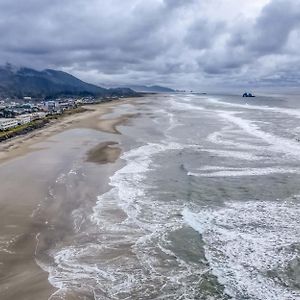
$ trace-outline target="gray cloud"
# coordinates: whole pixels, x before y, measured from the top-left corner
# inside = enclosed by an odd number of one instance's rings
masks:
[[[1,0],[0,5],[0,63],[10,62],[15,64],[41,68],[52,68],[63,69],[94,83],[113,84],[120,83],[164,84],[180,88],[186,87],[200,89],[211,87],[233,87],[241,83],[245,85],[270,85],[295,86],[299,84],[300,51],[300,2],[292,0],[255,0],[251,1],[227,0],[154,0],[150,1],[142,0],[63,0],[42,1],[38,0]]]
[[[275,53],[283,49],[288,39],[289,35],[293,29],[300,25],[300,3],[296,1],[277,0],[272,2],[264,8],[261,14],[256,21],[252,35],[253,35],[251,43],[251,50],[264,54]]]
[[[192,48],[199,50],[204,49],[211,48],[216,41],[218,36],[223,33],[227,23],[219,21],[211,22],[206,19],[199,19],[194,22],[190,26],[187,31],[187,34],[185,40]]]

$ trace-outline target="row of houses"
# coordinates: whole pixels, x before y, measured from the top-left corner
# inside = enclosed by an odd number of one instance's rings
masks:
[[[2,131],[10,129],[18,126],[18,123],[17,119],[11,118],[0,118],[0,130],[2,130]]]
[[[25,97],[22,99],[20,99],[16,102],[9,99],[0,100],[0,131],[6,130],[22,125],[29,123],[37,119],[41,119],[49,115],[58,114],[62,114],[66,110],[72,109],[85,104],[89,104],[100,103],[106,99],[100,98],[90,97],[76,98],[58,98],[54,100],[50,100],[46,101],[42,99],[31,99],[31,97]]]
[[[0,104],[0,131],[8,130],[9,129],[32,122],[34,120],[43,118],[47,115],[56,114],[62,114],[65,110],[74,108],[78,105],[74,99],[57,99],[52,101],[44,101],[32,103],[17,103],[11,102],[5,103],[3,100]]]
[[[26,114],[20,115],[15,118],[0,118],[0,130],[4,131],[9,129],[14,128],[20,125],[24,125],[29,123],[35,120],[44,118],[46,117],[46,113],[44,112],[35,112],[31,114]]]

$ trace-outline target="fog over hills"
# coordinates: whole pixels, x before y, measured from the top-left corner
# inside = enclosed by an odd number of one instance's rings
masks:
[[[49,69],[39,71],[29,68],[23,67],[19,68],[9,64],[0,67],[0,96],[5,97],[22,97],[26,96],[37,97],[50,97],[58,95],[82,95],[105,96],[126,96],[135,95],[134,91],[128,88],[121,88],[107,89],[91,84],[85,82],[65,72]]]

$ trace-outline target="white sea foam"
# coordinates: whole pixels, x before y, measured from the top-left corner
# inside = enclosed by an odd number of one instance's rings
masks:
[[[100,295],[107,295],[107,298],[119,299],[119,293],[126,293],[132,296],[136,293],[140,298],[149,297],[151,290],[155,291],[159,287],[165,291],[163,299],[173,299],[186,294],[182,299],[193,299],[193,293],[200,281],[203,270],[196,269],[187,262],[176,257],[174,253],[163,245],[164,235],[182,226],[182,220],[178,217],[182,209],[182,202],[159,202],[153,195],[148,193],[146,178],[147,173],[153,169],[153,158],[157,155],[167,151],[180,150],[183,146],[176,143],[149,143],[122,154],[122,158],[127,164],[110,178],[111,190],[98,197],[97,204],[94,208],[91,220],[94,224],[94,230],[87,235],[95,233],[95,240],[100,244],[81,244],[52,250],[51,254],[55,261],[55,267],[49,269],[49,281],[56,287],[60,289],[62,294],[70,287],[74,289],[78,286],[91,292],[93,286],[94,299],[102,299]],[[125,212],[120,218],[116,217],[116,210],[119,206]],[[197,281],[193,278],[198,274]],[[90,262],[95,258],[95,264]],[[189,277],[194,279],[189,281]]]
[[[267,158],[260,156],[249,152],[243,151],[228,150],[224,150],[212,149],[206,148],[206,149],[202,151],[205,151],[220,157],[232,158],[241,160],[254,161],[265,159]]]
[[[167,130],[168,131],[170,131],[177,127],[182,126],[180,125],[184,125],[183,124],[179,122],[175,115],[176,114],[170,113],[172,112],[167,112],[167,114],[169,118],[169,122],[170,124]]]
[[[225,126],[219,131],[214,132],[207,136],[207,140],[213,144],[217,144],[224,147],[224,146],[229,147],[236,149],[247,150],[262,150],[264,146],[260,145],[255,145],[248,143],[246,143],[235,141],[232,138],[230,139],[227,138],[226,133],[229,130],[231,130],[231,126]]]
[[[210,169],[198,169],[198,170],[203,172],[188,172],[188,176],[203,177],[230,177],[253,176],[262,176],[272,174],[300,174],[300,169],[293,168],[273,167],[262,167],[258,168],[229,168],[217,169],[213,168],[209,170]]]
[[[277,152],[284,153],[298,157],[300,157],[300,147],[299,143],[293,140],[268,133],[260,129],[257,123],[263,123],[260,121],[255,122],[238,116],[236,115],[242,112],[236,111],[223,111],[212,109],[214,110],[207,109],[206,112],[216,112],[218,115],[232,124],[234,124],[248,134],[269,144],[270,145],[269,150]],[[300,110],[284,108],[263,106],[243,104],[225,102],[215,98],[204,98],[208,101],[214,103],[237,108],[268,111],[278,113],[283,113],[295,117],[300,118]],[[219,132],[214,132],[207,137],[208,140],[214,143],[230,146],[233,146],[242,149],[244,148],[249,149],[256,149],[261,146],[243,143],[232,140],[224,140],[224,134],[229,134],[232,129],[230,126],[226,126]],[[172,104],[179,108],[190,110],[194,110],[198,109],[203,110],[206,108],[199,106],[184,102],[171,101]]]
[[[120,204],[124,210],[125,209],[126,213],[135,218],[138,212],[134,206],[134,201],[139,197],[144,196],[144,190],[145,184],[143,181],[145,178],[145,173],[151,168],[152,160],[152,156],[170,150],[175,150],[182,149],[182,146],[176,143],[162,144],[150,143],[129,151],[123,154],[121,158],[127,161],[127,165],[115,173],[111,178],[110,185],[117,189],[118,197],[120,200]],[[99,201],[101,202],[101,198]]]
[[[11,246],[13,246],[16,241],[20,238],[20,235],[3,235],[5,236],[0,236],[0,254],[1,252],[3,253],[14,254],[15,252],[11,250]]]
[[[231,123],[235,124],[237,126],[250,135],[252,135],[264,141],[270,145],[266,148],[271,151],[286,154],[300,159],[300,144],[297,142],[287,138],[277,136],[262,130],[252,121],[241,118],[236,116],[236,112],[219,112],[219,116]]]
[[[56,183],[64,183],[66,179],[66,174],[62,173],[62,175],[61,173],[57,179],[56,178]]]
[[[300,207],[298,203],[290,201],[282,202],[254,202],[228,202],[224,208],[203,209],[198,213],[192,213],[187,207],[183,212],[184,219],[187,224],[200,233],[205,243],[205,254],[219,282],[225,286],[225,291],[235,299],[275,300],[273,299],[288,300],[300,299],[300,294],[299,290],[289,288],[287,283],[283,284],[280,275],[297,256],[297,251],[292,246],[300,242],[300,225],[299,221]],[[268,274],[273,273],[273,280]]]
[[[216,98],[206,98],[206,100],[212,103],[229,107],[239,108],[249,110],[258,110],[283,114],[284,114],[295,117],[300,118],[300,110],[281,107],[272,107],[260,105],[244,104],[235,103],[222,101]]]
[[[171,107],[177,110],[184,111],[204,111],[205,109],[205,108],[199,105],[194,105],[190,103],[179,101],[181,102],[172,99],[168,101],[170,102],[168,103],[172,106]]]

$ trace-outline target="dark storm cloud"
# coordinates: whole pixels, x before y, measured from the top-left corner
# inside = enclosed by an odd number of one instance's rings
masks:
[[[42,1],[38,0],[0,0],[0,64],[9,61],[16,64],[42,68],[55,68],[67,70],[84,79],[97,83],[127,83],[133,80],[140,83],[167,84],[175,87],[221,85],[234,85],[240,81],[246,83],[261,82],[271,84],[280,81],[284,85],[295,84],[299,82],[300,55],[298,50],[300,45],[299,30],[300,2],[291,0],[256,0],[250,1],[226,0],[146,0],[63,0]]]

